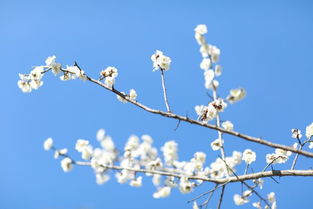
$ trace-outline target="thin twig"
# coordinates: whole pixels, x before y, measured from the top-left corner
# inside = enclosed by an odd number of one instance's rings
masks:
[[[165,84],[164,71],[163,69],[160,69],[161,73],[162,86],[164,99],[166,107],[168,112],[171,112],[168,102],[167,93]]]
[[[206,201],[201,204],[200,207],[203,208],[201,207],[206,206],[207,209],[207,207],[209,202],[213,196],[214,192],[215,192],[218,185],[216,184],[215,188],[210,194]]]
[[[216,186],[212,189],[199,195],[192,199],[187,202],[189,203],[198,199],[204,196],[209,193],[213,192],[219,188],[227,184],[228,183],[230,182],[225,182],[225,183],[218,185],[220,184],[216,184]]]
[[[176,127],[175,126],[174,130],[175,132],[178,128],[180,124],[181,120],[178,120]]]
[[[240,181],[249,189],[259,197],[265,204],[269,206],[270,209],[271,207],[271,206],[266,199],[265,199],[256,191],[255,191],[254,187],[252,187],[243,180]],[[226,161],[222,159],[226,166],[228,167],[235,177],[239,180],[239,177],[234,171],[226,162]]]
[[[216,208],[220,209],[221,207],[222,202],[224,194],[224,192],[226,185],[223,185],[221,192],[220,199],[219,197],[218,207]]]

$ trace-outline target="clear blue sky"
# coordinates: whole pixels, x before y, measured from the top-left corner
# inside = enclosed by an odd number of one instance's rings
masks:
[[[207,152],[209,162],[216,158],[209,145],[216,137],[216,132],[182,123],[177,131],[173,131],[176,121],[151,115],[128,104],[122,104],[110,93],[96,86],[78,81],[62,82],[51,74],[44,78],[44,86],[30,94],[23,94],[17,87],[18,73],[28,73],[32,66],[43,64],[46,57],[54,54],[62,64],[72,64],[75,60],[92,76],[97,76],[100,70],[111,65],[120,69],[116,86],[122,90],[137,89],[138,100],[154,108],[164,109],[159,73],[152,73],[151,54],[159,48],[172,58],[172,69],[166,73],[170,103],[174,112],[195,117],[194,106],[208,101],[199,64],[201,60],[193,29],[199,23],[207,24],[209,32],[207,36],[208,41],[218,46],[222,50],[221,61],[224,70],[221,79],[220,96],[226,96],[230,88],[246,87],[248,95],[246,99],[228,108],[221,118],[233,121],[237,130],[255,136],[260,136],[278,143],[293,144],[290,134],[290,128],[303,128],[313,121],[312,70],[313,50],[313,1],[267,1],[210,1],[206,0],[190,1],[32,1],[0,0],[0,54],[2,79],[0,85],[1,100],[0,105],[0,209],[48,209],[153,208],[192,208],[185,202],[213,186],[207,183],[190,195],[182,195],[176,189],[169,198],[158,200],[151,198],[154,189],[149,178],[141,189],[118,184],[114,179],[102,186],[96,185],[93,170],[76,166],[73,171],[65,174],[53,156],[42,149],[42,141],[51,135],[59,147],[68,147],[75,157],[74,146],[77,138],[89,139],[96,146],[95,133],[100,128],[105,128],[121,148],[130,134],[149,134],[155,139],[155,143],[159,148],[165,141],[174,139],[179,142],[180,158],[188,161],[197,150]],[[279,185],[270,180],[265,181],[263,194],[274,190],[277,195],[279,208],[311,208],[312,178],[281,178]],[[265,147],[260,147],[236,138],[225,136],[226,150],[229,154],[234,149],[241,151],[249,147],[257,152],[257,162],[253,169],[257,170],[265,165],[265,154],[274,151]],[[235,192],[240,190],[240,186],[231,186],[226,191],[223,208],[234,208],[232,197]],[[301,157],[298,166],[305,169],[312,166],[312,160]],[[217,194],[211,202],[216,203]],[[215,203],[208,208],[216,208]],[[240,208],[249,208],[249,204]],[[291,165],[276,168],[287,168]]]

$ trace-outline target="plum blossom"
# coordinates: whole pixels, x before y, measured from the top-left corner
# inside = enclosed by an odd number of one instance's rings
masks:
[[[195,184],[189,181],[187,177],[182,177],[181,179],[180,177],[179,190],[182,191],[180,192],[184,194],[192,192],[193,188],[194,188]]]
[[[152,59],[154,70],[152,71],[155,71],[159,69],[164,70],[164,71],[169,70],[171,62],[171,59],[168,57],[164,55],[162,51],[156,50],[156,53],[151,56],[151,61]]]
[[[49,56],[45,61],[46,66],[44,67],[48,67],[47,68],[52,70],[53,74],[56,75],[60,73],[61,73],[61,65],[60,63],[56,63],[56,56]]]
[[[287,161],[289,158],[289,157],[292,153],[292,152],[284,150],[277,148],[276,150],[275,148],[275,153],[269,154],[266,155],[266,161],[269,165],[269,163],[276,164],[276,163],[281,164],[287,162]]]
[[[215,100],[210,103],[218,112],[223,112],[227,106],[227,102],[226,104],[222,98],[219,98]]]
[[[254,152],[250,149],[246,149],[243,153],[242,161],[243,160],[247,163],[245,164],[250,164],[256,160],[256,153]]]
[[[108,180],[109,182],[110,176],[105,174],[100,173],[97,173],[96,176],[96,183],[99,185],[106,183]]]
[[[44,149],[44,150],[48,151],[49,150],[53,147],[53,140],[50,136],[49,138],[45,140],[43,145]]]
[[[65,156],[68,152],[69,151],[65,148],[63,149],[55,150],[54,157],[56,159],[58,159],[60,155],[63,156]]]
[[[203,35],[207,33],[207,26],[203,24],[199,24],[201,25],[197,25],[195,29],[195,33],[197,33],[201,35]]]
[[[249,202],[249,200],[245,197],[238,194],[235,194],[233,198],[235,204],[238,205],[242,205]]]
[[[302,138],[302,135],[300,130],[298,129],[291,129],[292,134],[292,138],[298,139]]]
[[[212,120],[216,117],[217,113],[217,111],[216,109],[212,104],[211,102],[208,106],[201,105],[199,106],[195,106],[195,110],[198,116],[198,118],[200,121],[207,122]]]
[[[161,187],[158,191],[153,194],[153,197],[157,199],[159,198],[163,198],[169,196],[171,192],[171,187],[167,186],[163,187]]]
[[[142,185],[142,176],[140,176],[135,179],[131,180],[129,184],[134,187],[141,187]]]
[[[170,165],[174,162],[173,161],[178,159],[177,150],[178,150],[177,145],[177,144],[174,140],[166,142],[162,148],[161,149],[163,153],[166,164]]]
[[[227,100],[231,103],[234,103],[242,99],[246,96],[246,92],[245,89],[241,88],[237,88],[239,89],[234,89],[230,90],[230,93],[228,97],[227,96]]]
[[[225,121],[222,123],[222,127],[228,131],[233,131],[234,125],[229,121]]]
[[[216,151],[222,148],[223,146],[223,140],[218,139],[214,140],[211,144],[211,146],[212,150]]]
[[[307,126],[306,129],[306,135],[307,139],[310,139],[313,135],[313,122]]]
[[[137,96],[137,94],[135,90],[134,89],[130,89],[129,94],[129,98],[132,100],[136,100]]]
[[[115,83],[115,80],[118,75],[118,71],[117,68],[110,66],[100,72],[100,77],[101,75],[100,79],[105,79],[105,84],[110,88],[112,88]]]
[[[65,158],[61,161],[61,166],[64,172],[68,172],[72,170],[73,166],[73,163],[71,159],[67,157]]]
[[[200,68],[204,70],[209,70],[209,69],[211,66],[211,60],[208,58],[204,58],[200,64]]]
[[[215,67],[214,72],[216,76],[220,76],[222,73],[222,69],[221,65],[215,65]]]

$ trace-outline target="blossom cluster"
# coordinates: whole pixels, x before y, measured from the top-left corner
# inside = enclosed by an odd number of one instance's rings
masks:
[[[197,42],[200,46],[200,52],[202,56],[202,60],[200,64],[200,68],[204,71],[205,87],[210,90],[216,91],[220,83],[215,79],[222,74],[222,69],[221,65],[215,64],[218,62],[220,55],[220,49],[213,45],[207,44],[204,36],[207,32],[207,26],[202,24],[195,27],[195,38]],[[214,101],[208,103],[208,105],[199,105],[195,106],[195,110],[198,116],[198,119],[204,122],[210,121],[216,118],[218,112],[223,112],[227,105],[226,101],[233,103],[238,101],[244,98],[246,94],[245,90],[243,88],[234,89],[230,90],[230,94],[226,98],[226,100],[219,98],[214,97]],[[234,128],[230,121],[225,129],[231,130]]]
[[[173,140],[167,141],[161,148],[161,153],[160,155],[158,149],[153,146],[153,140],[151,136],[143,134],[140,138],[135,135],[131,135],[126,142],[122,152],[118,151],[111,137],[106,134],[104,129],[100,129],[97,133],[96,137],[101,147],[94,148],[87,139],[78,139],[75,146],[76,151],[80,153],[82,160],[89,162],[95,173],[97,183],[102,184],[106,182],[110,179],[110,169],[118,168],[115,174],[118,183],[122,184],[127,183],[131,186],[138,187],[142,185],[142,176],[139,176],[137,170],[145,169],[147,171],[159,171],[174,174],[180,176],[162,176],[159,174],[152,174],[146,171],[146,175],[152,177],[152,182],[157,190],[153,195],[154,198],[160,198],[169,196],[173,188],[178,188],[181,193],[189,193],[196,187],[203,183],[201,180],[192,180],[188,177],[209,177],[215,179],[219,179],[228,176],[234,175],[229,173],[229,169],[236,170],[235,167],[248,157],[240,152],[234,151],[232,155],[225,158],[224,162],[220,157],[210,164],[206,166],[206,154],[203,152],[196,152],[190,160],[186,161],[179,160],[178,149],[178,144]],[[69,157],[64,149],[55,149],[52,138],[48,138],[44,142],[43,146],[45,150],[53,150],[57,158],[62,155],[61,166],[64,172],[71,171],[76,161]]]
[[[152,183],[157,189],[152,196],[157,199],[169,196],[172,190],[176,188],[183,194],[192,192],[195,188],[204,183],[202,178],[209,178],[215,180],[224,180],[237,175],[237,166],[244,161],[246,168],[243,174],[248,174],[252,164],[257,160],[257,153],[250,149],[246,149],[242,152],[234,151],[229,155],[225,154],[223,133],[233,133],[234,125],[230,120],[222,121],[219,116],[229,105],[241,100],[246,96],[246,91],[242,88],[231,89],[228,95],[223,98],[218,96],[217,91],[219,84],[217,79],[222,73],[222,66],[217,64],[221,54],[220,49],[213,45],[207,44],[204,36],[207,32],[207,27],[199,24],[195,29],[195,38],[200,47],[200,52],[203,57],[199,67],[204,71],[205,88],[211,91],[213,95],[207,105],[195,105],[195,111],[200,122],[207,123],[213,121],[218,129],[218,137],[211,141],[211,150],[220,151],[222,155],[209,163],[205,162],[207,157],[204,152],[197,152],[188,160],[180,160],[178,153],[178,143],[173,140],[167,141],[159,150],[153,146],[153,138],[148,135],[137,136],[133,134],[129,137],[122,150],[118,150],[112,138],[101,128],[97,133],[96,138],[101,146],[95,147],[86,139],[77,139],[75,146],[76,151],[80,153],[82,161],[78,161],[69,156],[67,148],[57,149],[54,145],[53,139],[49,138],[44,141],[43,147],[46,151],[50,150],[54,151],[54,159],[62,158],[61,167],[64,172],[69,172],[77,165],[87,165],[91,167],[95,174],[97,184],[103,184],[110,180],[113,172],[118,183],[125,184],[135,187],[142,187],[144,175],[151,177]],[[78,78],[84,81],[88,80],[96,83],[115,93],[118,100],[124,103],[130,102],[145,109],[137,100],[137,92],[131,88],[128,93],[118,91],[114,88],[118,74],[117,68],[110,66],[101,71],[97,81],[87,76],[83,70],[76,64],[63,68],[61,64],[56,62],[56,56],[50,56],[45,61],[45,65],[37,66],[28,74],[19,74],[18,86],[23,92],[28,93],[39,88],[43,83],[42,79],[45,74],[50,71],[55,75],[59,75],[62,82]],[[247,203],[251,200],[251,196],[256,193],[256,189],[263,189],[264,179],[256,178],[252,180],[253,185],[243,183],[248,189],[233,196],[233,200],[236,205],[242,205]],[[291,129],[291,137],[298,140],[292,147],[301,151],[304,145],[309,144],[309,148],[313,148],[313,122],[306,127],[306,140],[302,141],[301,129]],[[266,166],[263,171],[270,165],[286,163],[293,153],[282,149],[275,149],[274,153],[267,154],[265,158]],[[160,70],[163,78],[163,71],[170,70],[171,59],[158,50],[151,57],[153,64],[154,71]],[[264,198],[260,198],[260,202],[253,202],[252,206],[259,209],[277,208],[275,193],[271,192]],[[163,87],[166,103],[167,103],[164,80]],[[293,169],[297,159],[296,155],[291,169]],[[193,209],[200,207],[194,202]],[[168,107],[168,112],[171,113]]]
[[[60,77],[61,80],[65,81],[78,78],[85,80],[87,79],[85,72],[75,65],[71,66],[66,66],[66,68],[62,68],[61,64],[56,62],[56,56],[49,56],[45,61],[45,65],[37,66],[28,74],[19,74],[20,80],[18,81],[18,85],[21,90],[25,93],[30,93],[33,89],[37,90],[41,85],[42,87],[43,83],[42,79],[45,73],[49,72],[47,71],[52,71],[53,74],[56,75],[63,73]]]
[[[156,50],[155,55],[154,53],[151,57],[151,61],[152,59],[154,70],[152,71],[155,71],[159,69],[164,71],[169,70],[171,62],[171,59],[167,56],[164,55],[162,51]]]

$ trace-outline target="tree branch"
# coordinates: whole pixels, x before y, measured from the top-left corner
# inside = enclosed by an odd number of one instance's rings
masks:
[[[307,157],[313,158],[313,153],[301,150],[295,149],[295,148],[283,145],[270,142],[263,139],[254,137],[240,133],[239,132],[226,130],[215,125],[208,124],[200,121],[194,120],[184,116],[177,115],[173,113],[169,112],[165,112],[158,110],[153,109],[142,104],[137,101],[132,100],[128,98],[118,90],[109,88],[104,84],[99,81],[87,76],[87,80],[88,80],[114,93],[118,95],[127,101],[148,112],[166,117],[175,119],[187,122],[188,123],[193,124],[207,128],[215,130],[231,135],[256,143],[264,145],[269,147],[282,149],[288,151],[294,152]]]
[[[208,182],[211,182],[219,184],[239,182],[260,178],[263,178],[277,176],[283,177],[284,176],[312,176],[313,178],[313,170],[276,170],[261,172],[254,173],[250,174],[235,176],[224,178],[218,179],[199,176],[189,176],[184,174],[180,174],[167,171],[152,170],[142,169],[137,169],[129,167],[124,167],[113,165],[106,165],[108,166],[101,165],[106,169],[118,170],[122,170],[124,169],[130,171],[143,173],[158,174],[164,176],[170,176],[179,178],[186,177],[189,179],[194,180],[200,180]],[[75,161],[75,164],[85,166],[91,166],[91,162]]]

